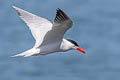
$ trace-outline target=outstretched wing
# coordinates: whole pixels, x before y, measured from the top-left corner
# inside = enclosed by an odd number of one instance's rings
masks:
[[[48,31],[52,29],[52,23],[46,19],[35,15],[22,9],[18,8],[14,6],[13,7],[16,11],[21,19],[27,24],[32,33],[32,34],[36,41],[35,46],[39,46],[43,41],[45,35]]]
[[[57,9],[56,16],[54,20],[53,24],[49,21],[48,20],[41,17],[35,15],[22,9],[18,8],[14,6],[13,7],[15,10],[16,8],[16,11],[21,19],[26,23],[31,31],[33,36],[35,39],[36,40],[35,47],[39,47],[43,45],[43,46],[57,42],[58,43],[60,43],[62,40],[64,36],[64,34],[72,25],[72,21],[61,9]]]
[[[62,10],[58,8],[56,14],[56,16],[54,20],[53,25],[51,30],[47,32],[41,45],[41,46],[44,45],[50,44],[53,43],[61,43],[62,40],[64,36],[64,34],[72,25],[72,21]]]

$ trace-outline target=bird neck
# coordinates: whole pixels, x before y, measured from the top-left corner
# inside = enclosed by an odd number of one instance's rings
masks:
[[[64,39],[63,39],[60,46],[60,50],[64,51],[71,50],[73,45],[74,44],[71,44],[68,40]]]

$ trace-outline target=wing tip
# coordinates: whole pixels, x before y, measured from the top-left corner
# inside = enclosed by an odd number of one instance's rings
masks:
[[[54,22],[58,22],[56,23],[62,22],[70,18],[64,13],[66,12],[64,12],[59,8],[57,8],[56,11],[56,16],[54,20]]]
[[[19,8],[13,5],[12,7],[15,9],[19,16],[21,16],[21,13],[19,12]]]
[[[57,8],[56,11],[61,10],[60,8]]]
[[[12,5],[12,8],[16,8],[16,6]]]
[[[17,10],[19,8],[14,5],[12,5],[12,9],[13,8]]]
[[[56,13],[61,13],[59,12],[65,13],[59,8],[57,8],[56,11]]]

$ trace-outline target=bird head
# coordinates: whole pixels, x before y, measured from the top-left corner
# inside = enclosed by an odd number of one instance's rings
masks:
[[[74,40],[67,39],[69,42],[73,44],[72,47],[72,49],[78,50],[79,51],[85,54],[86,54],[85,50],[84,50],[81,48],[80,47]]]

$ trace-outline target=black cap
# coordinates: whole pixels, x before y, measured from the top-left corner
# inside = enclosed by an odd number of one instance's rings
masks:
[[[74,44],[74,45],[79,47],[79,46],[74,40],[68,39],[67,40],[69,41]]]

